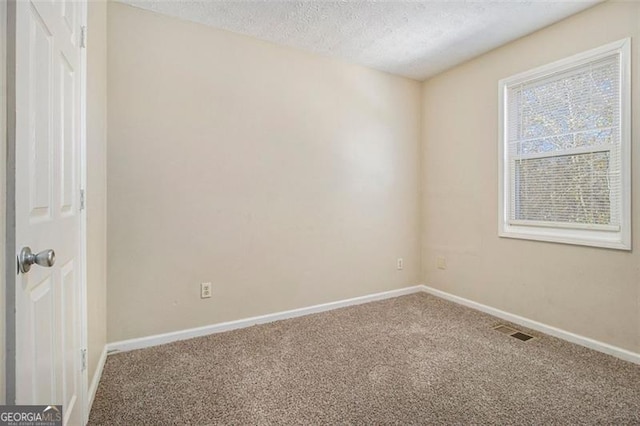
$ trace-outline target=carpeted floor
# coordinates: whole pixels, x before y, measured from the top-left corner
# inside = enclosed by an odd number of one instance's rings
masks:
[[[494,330],[492,326],[502,323],[499,319],[425,294],[406,296],[174,343],[157,347],[109,356],[90,417],[91,425],[184,424],[231,424],[235,425],[292,424],[640,424],[640,367],[594,351],[530,331],[537,338],[524,342]]]

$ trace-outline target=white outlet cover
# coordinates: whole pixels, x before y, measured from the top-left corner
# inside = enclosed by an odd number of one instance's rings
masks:
[[[207,298],[211,298],[212,294],[212,287],[211,283],[202,283],[201,286],[201,297],[202,299]]]

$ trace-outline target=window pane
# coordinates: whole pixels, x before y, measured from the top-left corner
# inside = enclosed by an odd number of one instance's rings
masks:
[[[510,96],[512,101],[511,112],[516,129],[510,136],[516,140],[544,138],[551,136],[570,135],[574,133],[617,126],[619,113],[619,63],[617,57],[608,57],[597,62],[558,74],[546,79],[527,83],[513,88]]]
[[[519,160],[515,161],[515,179],[513,203],[512,207],[513,217],[517,220],[542,221],[549,222],[598,224],[607,225],[612,224],[610,192],[610,152],[600,152]]]

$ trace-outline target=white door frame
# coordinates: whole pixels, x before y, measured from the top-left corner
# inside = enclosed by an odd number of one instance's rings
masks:
[[[15,220],[15,92],[15,50],[15,2],[21,0],[7,0],[7,15],[6,25],[0,18],[0,34],[5,34],[7,58],[0,58],[0,64],[6,72],[7,83],[6,124],[6,133],[7,155],[5,165],[6,169],[6,205],[0,206],[6,213],[6,231],[2,244],[5,250],[5,268],[6,298],[5,302],[7,315],[5,324],[6,332],[6,404],[15,404],[15,349],[16,345],[15,314],[16,259]],[[80,291],[81,347],[86,350],[88,341],[87,330],[87,213],[86,206],[80,211]],[[86,87],[87,52],[86,47],[81,50],[80,70],[81,88],[80,115],[81,136],[77,166],[80,171],[80,185],[86,195],[87,173],[86,102],[87,96]],[[86,424],[89,415],[88,408],[89,399],[88,390],[88,361],[82,371],[82,417]],[[84,33],[86,34],[88,3],[84,0],[80,12],[80,25],[85,27]]]
[[[1,282],[6,283],[5,276],[5,206],[6,186],[5,188],[6,166],[6,107],[7,103],[6,92],[6,43],[7,29],[6,25],[7,13],[7,7],[6,2],[0,2],[0,278]],[[5,404],[6,388],[6,329],[5,325],[6,319],[3,317],[0,321],[1,326],[0,333],[0,339],[2,339],[0,354],[0,375],[3,379],[0,385],[0,404]],[[6,286],[0,286],[0,307],[6,309]]]
[[[82,191],[82,207],[80,221],[80,258],[81,262],[80,269],[80,292],[80,301],[81,307],[80,311],[81,325],[81,345],[85,352],[83,369],[81,373],[82,377],[82,416],[84,423],[88,423],[90,407],[89,383],[88,379],[89,375],[88,326],[87,299],[87,209],[86,201],[87,187],[87,55],[88,45],[87,41],[88,27],[88,0],[84,0],[80,12],[80,20],[79,24],[82,28],[83,46],[80,55],[81,98],[80,103],[80,130],[81,138],[79,146],[78,166],[80,170],[80,187]]]
[[[14,199],[15,185],[15,66],[10,66],[15,63],[15,2],[5,2],[6,19],[5,24],[5,48],[4,67],[6,82],[6,102],[4,111],[6,115],[5,128],[6,157],[4,166],[5,178],[5,203],[4,207],[5,217],[4,251],[5,257],[4,267],[5,297],[5,392],[6,404],[10,405],[15,403],[15,297],[16,277],[11,267],[15,262],[15,204]]]

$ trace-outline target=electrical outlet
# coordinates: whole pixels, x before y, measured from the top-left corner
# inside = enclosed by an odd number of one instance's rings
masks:
[[[403,270],[404,265],[403,258],[398,258],[397,261],[397,270]]]
[[[201,286],[201,298],[203,299],[212,297],[212,284],[210,283],[202,283]]]
[[[445,257],[441,256],[438,256],[436,259],[436,265],[438,269],[440,269],[444,270],[447,268],[446,261]]]

